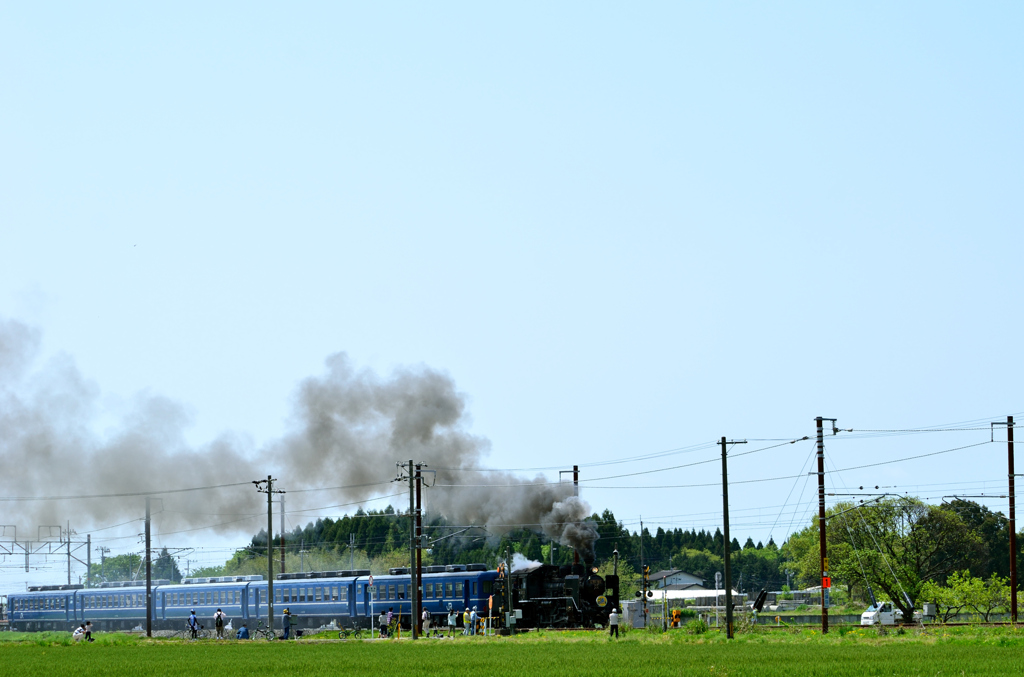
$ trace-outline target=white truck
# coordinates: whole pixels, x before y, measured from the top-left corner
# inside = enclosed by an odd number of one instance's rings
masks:
[[[866,611],[862,613],[860,625],[864,626],[875,625],[890,626],[895,625],[902,620],[903,615],[902,611],[889,602],[882,602],[880,603],[872,604]]]

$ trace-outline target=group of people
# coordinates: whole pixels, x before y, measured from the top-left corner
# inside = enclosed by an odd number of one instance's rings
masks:
[[[391,627],[394,617],[393,607],[389,607],[387,612],[381,611],[378,621],[379,634],[381,638],[389,637],[391,634]]]
[[[463,630],[461,634],[465,636],[476,635],[479,622],[477,607],[473,605],[472,609],[466,607],[463,612]],[[378,619],[380,638],[390,637],[394,614],[393,607],[389,607],[387,612],[382,611]],[[92,621],[87,621],[74,630],[72,637],[74,641],[92,641]],[[447,619],[447,637],[454,637],[458,619],[458,612],[449,603]],[[214,623],[218,639],[223,639],[227,617],[219,607],[214,616]],[[193,608],[186,623],[191,633],[191,639],[197,639],[198,633],[202,628]],[[289,639],[291,631],[291,616],[289,608],[285,608],[282,615],[283,631],[283,639]],[[612,609],[609,619],[610,636],[618,637],[619,614],[617,609]],[[429,610],[424,609],[422,616],[424,633],[429,637],[432,630],[432,617]],[[249,639],[250,635],[245,622],[236,633],[236,639]],[[444,636],[441,628],[437,627],[433,629],[433,636],[438,637]]]
[[[472,609],[466,607],[463,612],[463,628],[462,635],[476,635],[479,622],[477,607],[473,605]],[[382,610],[378,618],[380,638],[390,637],[395,615],[392,606],[386,612]],[[433,636],[438,637],[445,636],[442,626],[432,627],[432,616],[429,610],[424,609],[421,616],[423,631],[427,637]],[[449,604],[447,619],[447,637],[454,637],[458,622],[458,612]]]
[[[227,616],[219,607],[214,615],[214,623],[216,634],[218,639],[225,639],[224,633]],[[192,609],[188,618],[186,624],[191,634],[191,639],[195,640],[198,636],[198,632],[204,628],[198,621],[195,610]]]
[[[92,633],[92,625],[91,621],[87,621],[74,630],[72,638],[75,642],[82,641],[93,642]]]
[[[479,622],[477,606],[463,610],[463,628],[462,635],[476,635]],[[378,619],[380,637],[390,637],[394,616],[393,607],[389,607],[387,612],[382,611]],[[74,630],[72,637],[74,641],[92,641],[92,621],[87,621]],[[218,639],[223,639],[227,617],[219,607],[214,616],[214,623]],[[449,604],[447,619],[447,637],[454,637],[458,619],[458,612]],[[202,628],[193,608],[186,623],[190,630],[192,639],[197,639],[198,633]],[[609,619],[610,636],[618,637],[619,614],[617,609],[612,609]],[[287,607],[283,612],[283,639],[289,639],[291,628],[291,618],[290,611]],[[432,630],[432,617],[429,610],[424,609],[422,616],[424,634],[429,637]],[[236,633],[236,639],[249,639],[250,635],[245,622]],[[438,637],[444,636],[441,628],[433,628],[433,636]]]
[[[463,618],[463,630],[461,634],[465,636],[476,635],[479,622],[479,617],[477,611],[477,607],[473,605],[472,609],[465,607],[462,614]],[[450,603],[448,607],[447,626],[447,637],[454,637],[456,630],[458,619],[458,613]],[[425,611],[424,616],[429,615],[429,612]],[[439,632],[437,636],[441,636]]]

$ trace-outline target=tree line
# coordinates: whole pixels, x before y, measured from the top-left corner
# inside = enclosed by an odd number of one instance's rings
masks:
[[[853,600],[888,599],[908,614],[928,600],[947,608],[964,598],[963,591],[986,589],[991,599],[1009,574],[1009,522],[1004,515],[972,501],[959,499],[936,506],[911,498],[892,497],[860,504],[840,503],[827,509],[826,531],[832,589]],[[377,574],[409,563],[409,517],[389,507],[379,511],[360,510],[337,519],[323,518],[285,533],[286,571],[369,569]],[[698,576],[713,588],[715,573],[724,570],[724,538],[721,531],[669,529],[630,531],[608,510],[590,517],[600,536],[595,545],[596,560],[603,573],[610,572],[614,551],[618,551],[623,584],[631,589],[642,562],[653,570],[676,569]],[[730,542],[732,580],[739,592],[820,586],[818,516],[810,514],[806,527],[790,535],[782,545],[734,539]],[[449,525],[442,517],[426,518],[424,564],[484,563],[494,567],[507,553],[517,553],[530,560],[567,564],[573,561],[573,550],[551,543],[547,537],[523,528],[495,537],[482,528]],[[196,569],[192,576],[266,574],[267,534],[263,530],[221,566]],[[127,580],[139,575],[141,558],[135,554],[108,558],[103,565],[93,564],[94,580]],[[181,579],[175,560],[164,550],[154,563],[154,578]],[[274,560],[279,561],[280,534],[274,534]]]

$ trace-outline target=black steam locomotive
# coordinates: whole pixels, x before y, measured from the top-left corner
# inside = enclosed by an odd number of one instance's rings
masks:
[[[617,575],[609,575],[606,579],[597,574],[598,569],[580,564],[562,566],[538,564],[508,573],[500,573],[494,587],[494,601],[503,622],[510,611],[512,617],[508,622],[519,628],[553,628],[606,626],[611,609],[619,607],[619,580]]]

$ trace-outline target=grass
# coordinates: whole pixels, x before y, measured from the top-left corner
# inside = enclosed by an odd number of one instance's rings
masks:
[[[729,642],[717,631],[704,634],[628,632],[616,642],[599,633],[569,632],[535,632],[514,638],[461,638],[450,640],[340,642],[313,639],[288,642],[186,642],[148,639],[110,633],[98,635],[95,644],[73,644],[65,633],[11,634],[0,639],[0,662],[6,674],[80,677],[90,675],[162,675],[247,673],[300,675],[489,675],[621,676],[624,671],[645,675],[748,675],[762,677],[780,675],[1016,675],[1024,672],[1024,631],[1007,628],[961,628],[880,636],[876,629],[864,628],[823,636],[814,630],[744,634]]]

